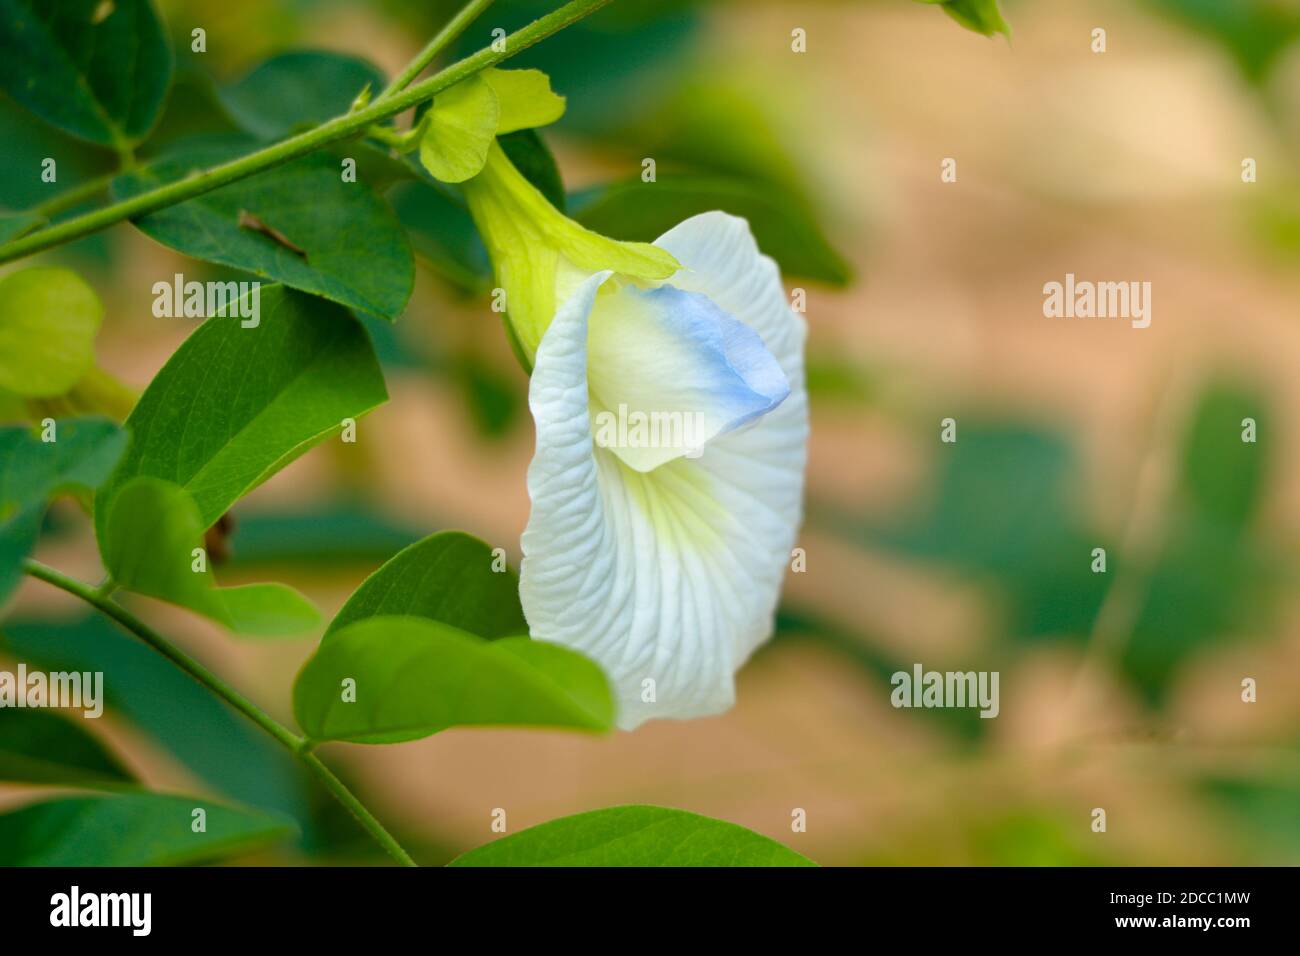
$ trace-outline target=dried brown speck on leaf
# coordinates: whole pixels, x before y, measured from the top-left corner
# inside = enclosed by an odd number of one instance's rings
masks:
[[[241,209],[238,214],[238,223],[239,227],[260,233],[268,237],[280,245],[288,249],[305,260],[308,258],[306,250],[294,243],[281,232],[246,210]]]

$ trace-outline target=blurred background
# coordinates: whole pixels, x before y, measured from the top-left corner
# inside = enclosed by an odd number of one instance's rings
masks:
[[[1300,864],[1300,485],[1300,330],[1300,0],[1076,0],[1070,3],[1003,2],[1013,38],[984,38],[909,0],[715,3],[621,0],[513,62],[547,69],[569,112],[543,134],[558,158],[572,216],[621,238],[649,239],[696,210],[716,207],[747,216],[792,288],[806,289],[813,424],[802,573],[789,575],[776,638],[740,673],[736,709],[714,719],[658,723],[604,738],[538,731],[458,730],[395,747],[326,746],[325,757],[425,864],[491,840],[492,810],[505,808],[511,832],[563,814],[628,802],[670,805],[724,818],[766,833],[824,864]],[[278,578],[301,588],[331,615],[363,577],[404,545],[441,528],[464,528],[518,558],[532,440],[524,378],[488,305],[486,261],[466,223],[427,185],[399,181],[387,190],[417,249],[417,292],[397,326],[368,321],[385,363],[391,401],[360,423],[357,444],[325,443],[237,507],[222,583]],[[383,863],[364,835],[277,745],[152,653],[46,586],[27,582],[1,624],[0,663],[104,671],[111,712],[98,725],[149,784],[285,811],[303,824],[302,841],[246,863]],[[267,57],[304,46],[361,56],[392,76],[455,7],[384,0],[162,0],[178,52],[178,82],[151,149],[229,124],[240,80]],[[153,318],[151,283],[180,270],[197,279],[219,274],[122,226],[42,258],[77,267],[106,302],[99,365],[139,389],[192,329],[190,321]],[[286,722],[291,682],[316,640],[243,643],[191,614],[131,596],[141,614]],[[1002,714],[891,708],[889,675],[919,663],[929,670],[999,670]],[[1043,317],[1044,282],[1079,279],[1152,282],[1152,326]],[[86,178],[113,161],[34,122],[0,98],[4,165],[29,172],[45,154]],[[88,524],[68,502],[52,511],[38,558],[91,581],[100,571]],[[462,41],[468,51],[554,5],[500,0]],[[0,207],[26,208],[46,196],[32,175],[0,176]],[[34,791],[0,786],[0,806],[26,801]],[[193,27],[207,30],[207,53],[188,53]],[[642,159],[656,159],[657,183],[641,184]],[[957,182],[940,182],[943,159],[957,159]],[[956,420],[958,441],[940,442],[942,419]],[[1258,442],[1240,440],[1245,417],[1258,421]],[[1095,547],[1107,549],[1107,573],[1091,572]],[[1258,702],[1242,702],[1242,679],[1258,682]],[[806,810],[807,832],[790,832],[793,809]],[[1107,832],[1092,832],[1093,808],[1107,810]],[[1258,182],[1241,181],[1246,157],[1257,161]],[[1106,53],[1091,51],[1095,27],[1106,29]],[[792,30],[806,30],[806,53],[792,52]]]

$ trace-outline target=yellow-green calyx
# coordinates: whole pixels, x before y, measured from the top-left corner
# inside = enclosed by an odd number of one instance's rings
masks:
[[[652,282],[667,279],[680,269],[676,259],[666,251],[648,243],[618,241],[593,232],[561,214],[514,166],[498,144],[492,143],[483,170],[463,186],[472,216],[489,251],[498,285],[505,293],[505,306],[517,343],[530,363],[558,305],[571,289],[592,273],[610,270],[629,280]]]
[[[551,90],[548,77],[539,70],[507,70],[490,68],[457,84],[436,97],[422,122],[420,134],[420,161],[434,177],[445,182],[460,184],[478,174],[484,167],[489,149],[496,136],[524,129],[548,125],[563,116],[566,101]]]
[[[594,233],[561,214],[514,166],[495,139],[500,134],[551,124],[564,113],[564,99],[552,92],[547,75],[537,70],[488,69],[438,94],[416,133],[422,165],[435,177],[445,182],[462,184],[472,216],[490,254],[498,287],[504,290],[509,326],[524,363],[531,366],[536,349],[559,304],[571,289],[592,273],[610,270],[633,282],[666,280],[680,268],[670,253],[647,244],[616,241]]]

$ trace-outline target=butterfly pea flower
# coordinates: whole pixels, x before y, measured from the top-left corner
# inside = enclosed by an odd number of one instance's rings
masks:
[[[603,666],[617,697],[619,726],[629,730],[654,717],[691,718],[724,712],[734,704],[734,673],[771,634],[779,592],[801,518],[808,421],[803,359],[806,324],[787,302],[776,264],[760,252],[745,220],[712,211],[683,221],[651,244],[617,241],[594,233],[563,215],[516,169],[497,142],[489,142],[475,174],[462,182],[467,203],[490,253],[516,347],[532,369],[528,403],[536,424],[536,449],[526,477],[532,508],[522,539],[521,600],[532,637],[577,649]]]

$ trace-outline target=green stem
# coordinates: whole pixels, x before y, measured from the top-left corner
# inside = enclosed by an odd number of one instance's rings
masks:
[[[476,18],[491,4],[494,0],[471,0],[441,29],[380,95],[377,100],[382,100],[403,90],[410,85],[421,72],[432,63],[436,56],[461,35]]]
[[[77,597],[106,615],[152,648],[248,718],[293,753],[352,814],[366,831],[400,864],[413,867],[416,863],[351,791],[310,750],[309,742],[282,725],[215,674],[117,603],[90,586],[32,559],[25,559],[23,567],[26,573]]]
[[[195,197],[363,132],[370,126],[410,108],[449,87],[524,50],[608,4],[612,0],[574,0],[506,37],[500,52],[489,46],[394,95],[381,97],[364,108],[337,117],[314,128],[240,158],[21,237],[0,247],[1,264],[95,233],[124,220],[139,217]]]
[[[399,152],[408,152],[416,148],[423,137],[427,122],[427,116],[411,129],[400,133],[387,127],[377,126],[368,131],[368,136],[386,146]]]

